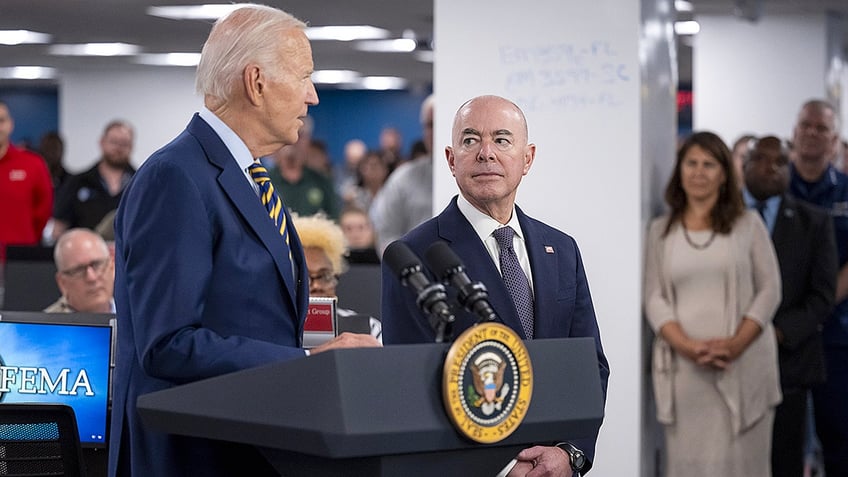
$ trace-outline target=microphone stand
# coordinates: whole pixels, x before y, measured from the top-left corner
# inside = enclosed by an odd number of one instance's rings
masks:
[[[445,339],[450,340],[452,335],[452,327],[455,317],[447,307],[433,306],[439,302],[444,303],[447,298],[446,288],[440,283],[432,283],[420,291],[417,297],[417,304],[420,309],[425,311],[429,322],[436,334],[435,343],[445,343]]]

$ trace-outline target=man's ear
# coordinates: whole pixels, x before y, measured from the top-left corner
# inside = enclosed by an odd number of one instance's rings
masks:
[[[455,177],[455,157],[451,146],[446,146],[445,151],[446,159],[451,172]]]
[[[253,64],[249,64],[244,68],[242,76],[242,80],[246,96],[249,102],[253,105],[258,106],[262,101],[264,96],[265,82],[265,78],[261,68],[257,65]]]
[[[527,145],[527,148],[525,152],[524,159],[525,163],[523,173],[525,176],[529,171],[535,158],[536,146],[532,143]]]
[[[67,288],[64,281],[65,279],[61,272],[56,272],[55,277],[56,284],[59,289],[62,296],[66,296],[66,288]]]

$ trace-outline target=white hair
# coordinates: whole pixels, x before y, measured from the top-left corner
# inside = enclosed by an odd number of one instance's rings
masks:
[[[281,10],[263,5],[250,4],[245,5],[222,17],[214,24],[207,40],[203,47],[196,74],[196,91],[204,96],[209,95],[224,101],[229,99],[234,83],[240,78],[245,68],[249,63],[254,62],[275,72],[280,68],[277,58],[279,36],[291,30],[304,29],[306,24],[292,15]]]

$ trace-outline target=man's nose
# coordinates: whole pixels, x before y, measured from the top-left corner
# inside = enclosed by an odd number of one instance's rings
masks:
[[[85,272],[85,276],[86,280],[90,281],[94,281],[100,276],[97,270],[93,265],[90,264],[86,267]]]
[[[492,142],[482,141],[481,146],[477,159],[484,162],[490,160],[495,160],[494,146]]]

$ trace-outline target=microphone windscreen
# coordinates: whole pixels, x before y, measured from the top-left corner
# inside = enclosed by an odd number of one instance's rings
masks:
[[[448,272],[452,269],[464,266],[461,260],[445,241],[437,241],[430,246],[425,253],[425,259],[430,270],[440,278],[447,278]]]
[[[398,241],[394,241],[388,245],[383,254],[383,260],[389,267],[393,271],[395,275],[399,277],[403,275],[404,271],[412,267],[421,266],[420,260],[404,242]]]

